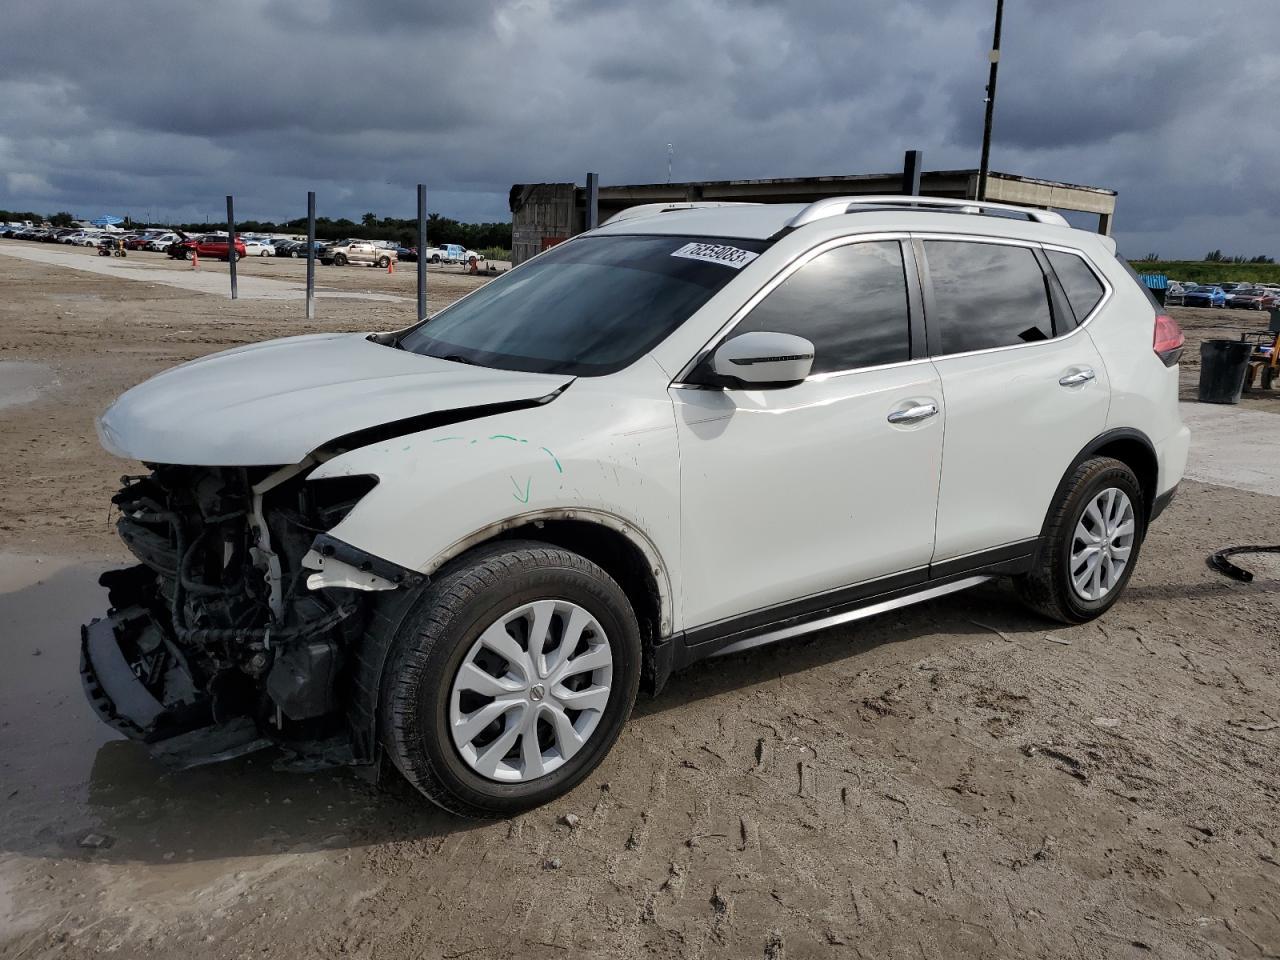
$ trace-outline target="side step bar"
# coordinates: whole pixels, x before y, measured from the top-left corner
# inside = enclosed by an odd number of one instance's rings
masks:
[[[979,585],[996,578],[978,575],[970,577],[868,605],[820,619],[781,628],[732,643],[716,651],[710,656],[718,657],[751,649],[808,633],[847,623],[934,599]]]

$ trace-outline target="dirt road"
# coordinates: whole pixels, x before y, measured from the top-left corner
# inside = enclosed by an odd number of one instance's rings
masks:
[[[308,325],[295,302],[238,300],[0,257],[0,596],[0,958],[157,957],[767,957],[965,958],[972,957],[1263,957],[1280,953],[1280,718],[1279,565],[1258,561],[1253,585],[1233,584],[1205,568],[1203,556],[1223,544],[1280,540],[1276,497],[1192,480],[1152,533],[1126,598],[1099,623],[1065,629],[1026,615],[998,585],[793,642],[703,664],[676,678],[659,699],[643,701],[603,768],[567,798],[505,823],[454,821],[410,797],[375,792],[347,773],[277,773],[269,755],[182,774],[166,773],[91,717],[77,678],[77,625],[103,609],[96,574],[124,557],[106,520],[106,498],[127,466],[97,449],[91,418],[125,387],[175,362],[248,340],[315,330],[392,328],[412,319],[412,303],[348,300],[322,304],[321,319]],[[462,291],[437,284],[435,308]],[[1274,441],[1280,419],[1253,425]],[[1217,311],[1205,323],[1237,322]]]

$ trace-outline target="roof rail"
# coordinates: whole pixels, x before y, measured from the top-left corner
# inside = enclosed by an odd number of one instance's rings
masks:
[[[787,222],[787,227],[794,229],[825,218],[856,212],[856,207],[900,207],[931,208],[966,213],[980,214],[987,211],[1000,211],[1020,214],[1034,222],[1059,226],[1070,226],[1060,214],[1050,211],[1001,203],[953,198],[914,196],[889,196],[861,195],[828,198],[812,202]]]
[[[625,208],[600,225],[605,225],[664,213],[683,210],[737,206],[759,206],[759,203],[726,201],[671,201],[636,205]]]

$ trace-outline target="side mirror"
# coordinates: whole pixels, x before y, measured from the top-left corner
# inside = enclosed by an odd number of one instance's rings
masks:
[[[750,388],[778,388],[792,386],[805,380],[811,369],[814,356],[814,346],[809,340],[795,335],[761,331],[741,334],[721,344],[711,357],[711,369],[718,378]]]

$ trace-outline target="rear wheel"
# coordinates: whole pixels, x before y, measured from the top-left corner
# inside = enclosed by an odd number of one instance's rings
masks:
[[[1130,467],[1113,458],[1097,457],[1081,462],[1073,471],[1049,519],[1037,559],[1037,569],[1014,580],[1021,599],[1033,609],[1049,617],[1067,623],[1082,623],[1101,615],[1114,604],[1131,578],[1145,533],[1145,505],[1140,484]]]
[[[347,259],[345,255],[338,254],[333,257],[332,264],[338,266],[343,266],[347,264]]]
[[[389,266],[390,262],[389,258],[384,256],[379,258],[376,263],[377,267],[385,269]]]
[[[453,814],[477,817],[507,816],[543,803],[570,790],[599,764],[617,738],[636,698],[642,653],[636,618],[623,591],[601,568],[575,553],[527,541],[500,543],[477,552],[432,583],[395,638],[385,673],[381,723],[383,743],[394,763],[420,792]]]

